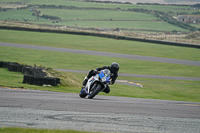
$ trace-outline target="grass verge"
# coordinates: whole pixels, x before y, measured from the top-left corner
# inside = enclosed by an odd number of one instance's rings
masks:
[[[25,84],[21,83],[23,82],[23,74],[22,74],[19,72],[12,72],[7,70],[9,69],[1,68],[0,67],[1,77],[0,86],[7,86],[12,88],[27,89],[41,90],[48,91],[64,92],[73,93],[78,93],[81,86],[81,79],[74,75],[69,73],[64,72],[63,71],[61,75],[60,72],[59,73],[60,75],[57,77],[61,78],[62,85],[46,87],[33,85]]]
[[[127,97],[141,98],[154,99],[170,100],[185,101],[196,102],[200,102],[200,98],[199,97],[200,91],[199,89],[200,85],[200,81],[185,81],[173,80],[155,79],[139,78],[123,77],[119,77],[119,79],[139,83],[143,85],[144,87],[142,88],[131,86],[124,85],[116,83],[116,84],[110,86],[111,90],[110,94],[100,93],[100,95]],[[1,85],[6,86],[15,87],[23,89],[32,89],[37,90],[52,91],[59,92],[72,93],[79,93],[81,85],[83,79],[85,75],[86,74],[75,73],[67,72],[69,73],[62,72],[64,76],[65,75],[71,75],[77,79],[76,81],[80,86],[73,86],[65,85],[53,87],[53,86],[49,87],[37,86],[33,85],[25,84],[22,83],[23,79],[23,75],[21,73],[17,72],[11,72],[4,68],[0,68],[1,77],[0,84]],[[79,98],[78,94],[77,95]]]
[[[55,130],[51,129],[38,129],[24,128],[20,128],[10,127],[8,128],[0,128],[0,132],[7,133],[93,133],[91,132],[76,131],[74,130],[57,130],[53,129]],[[96,131],[95,133],[97,133]]]

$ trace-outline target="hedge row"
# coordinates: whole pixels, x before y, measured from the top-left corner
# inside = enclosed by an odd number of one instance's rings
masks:
[[[93,2],[98,3],[107,3],[120,4],[131,4],[133,3],[127,2],[123,2],[111,1],[107,0],[109,1],[104,1],[90,0],[82,0],[86,2],[90,2],[95,3]]]
[[[137,3],[137,5],[157,5],[170,6],[192,6],[189,4],[173,4],[169,3],[171,4],[167,4],[155,3]]]
[[[41,67],[35,67],[26,65],[22,65],[16,62],[10,62],[0,61],[0,68],[8,68],[9,71],[20,72],[23,74],[24,74],[23,83],[25,83],[33,85],[45,85],[43,84],[47,85],[56,86],[59,84],[60,84],[60,78],[56,78],[46,77],[47,76],[45,72],[44,73],[45,68]]]

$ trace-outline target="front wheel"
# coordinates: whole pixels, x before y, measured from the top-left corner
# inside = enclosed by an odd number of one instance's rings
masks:
[[[101,89],[101,84],[98,84],[96,88],[96,90],[95,88],[89,96],[88,94],[88,98],[91,99],[99,93]]]
[[[83,89],[82,89],[79,94],[79,96],[82,98],[84,98],[88,95],[84,93]]]

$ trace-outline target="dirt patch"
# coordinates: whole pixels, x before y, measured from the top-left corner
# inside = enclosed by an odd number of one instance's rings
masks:
[[[15,4],[2,4],[1,7],[3,9],[9,8],[14,9],[25,7],[27,7],[27,5],[23,5]]]

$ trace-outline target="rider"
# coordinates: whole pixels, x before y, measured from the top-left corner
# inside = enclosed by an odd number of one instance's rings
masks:
[[[97,72],[105,69],[109,69],[111,72],[111,81],[109,83],[110,85],[114,84],[118,76],[119,66],[119,64],[115,62],[114,62],[110,65],[112,66],[104,66],[100,68],[96,68],[95,70],[90,70],[88,74],[85,78],[82,84],[83,86],[83,88],[86,84],[88,80],[88,79],[97,74],[99,73]],[[109,93],[110,91],[110,89],[108,85],[104,91],[105,93]]]

